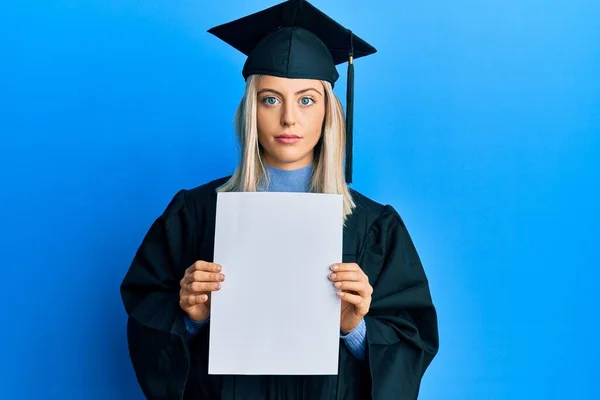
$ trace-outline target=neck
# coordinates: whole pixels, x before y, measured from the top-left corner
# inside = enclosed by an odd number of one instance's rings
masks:
[[[265,177],[259,186],[259,191],[282,192],[309,192],[312,177],[313,165],[312,163],[305,166],[299,167],[292,169],[284,169],[265,163],[266,171],[266,175]]]

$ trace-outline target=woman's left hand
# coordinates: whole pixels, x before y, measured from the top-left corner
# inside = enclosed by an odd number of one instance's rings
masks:
[[[342,299],[341,316],[341,330],[345,335],[354,329],[368,312],[370,307],[373,289],[369,282],[368,277],[356,263],[340,263],[331,266],[332,273],[329,275],[329,279],[334,283],[334,287],[338,290],[338,296]]]

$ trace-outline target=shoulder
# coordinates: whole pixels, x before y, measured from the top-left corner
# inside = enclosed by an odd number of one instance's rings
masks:
[[[382,211],[385,206],[384,204],[369,197],[358,191],[354,189],[349,189],[356,206],[354,212],[360,214],[364,214],[371,217],[379,215]]]
[[[183,190],[185,194],[186,200],[189,204],[199,204],[216,201],[217,193],[217,189],[227,182],[231,178],[228,176],[226,177],[222,177],[205,183],[195,187]]]
[[[350,189],[351,194],[355,204],[352,216],[360,220],[368,226],[370,226],[378,222],[392,222],[392,220],[402,221],[396,209],[392,205],[381,202],[369,197],[354,189]]]
[[[399,240],[410,236],[408,229],[401,215],[393,205],[375,200],[355,190],[351,190],[352,197],[356,206],[347,221],[347,230],[357,232],[363,236],[362,244],[368,239],[383,243],[389,240]]]
[[[214,209],[216,206],[217,192],[218,188],[227,182],[230,177],[228,176],[212,180],[203,184],[189,188],[183,188],[174,194],[164,212],[166,214],[170,214],[179,213],[183,210],[185,212],[195,216],[203,214],[206,214],[206,210]]]

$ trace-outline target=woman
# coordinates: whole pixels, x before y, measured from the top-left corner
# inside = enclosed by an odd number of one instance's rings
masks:
[[[437,316],[430,295],[427,278],[406,228],[397,212],[390,206],[380,205],[348,187],[349,165],[344,179],[344,154],[349,160],[350,148],[345,149],[348,123],[344,124],[342,108],[332,89],[338,75],[334,66],[349,57],[350,67],[354,58],[374,53],[374,49],[305,1],[293,0],[215,28],[210,31],[248,56],[243,72],[247,87],[237,114],[237,129],[242,159],[233,176],[219,179],[191,189],[179,191],[150,229],[139,248],[120,289],[128,316],[128,337],[131,359],[140,386],[148,399],[213,399],[230,400],[249,399],[290,400],[348,399],[406,400],[417,398],[422,377],[438,350]],[[333,266],[329,278],[341,297],[339,374],[334,376],[220,376],[207,374],[211,294],[227,284],[227,267],[212,263],[217,191],[258,191],[333,192],[344,196],[344,220],[343,261]]]

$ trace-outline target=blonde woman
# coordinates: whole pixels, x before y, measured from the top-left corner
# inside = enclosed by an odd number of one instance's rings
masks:
[[[375,399],[380,400],[412,400],[418,397],[422,377],[438,350],[437,316],[432,302],[427,279],[418,255],[402,220],[392,206],[380,204],[349,188],[351,152],[351,98],[346,122],[340,102],[332,90],[338,75],[335,65],[356,58],[376,52],[373,48],[305,1],[292,0],[213,29],[212,33],[249,56],[242,71],[247,85],[236,115],[236,127],[241,151],[239,164],[234,174],[178,193],[154,223],[141,244],[121,285],[122,298],[128,315],[128,337],[131,359],[140,387],[148,399],[283,400]],[[213,263],[216,197],[219,191],[288,191],[342,194],[344,202],[343,260],[332,266],[329,278],[341,298],[339,374],[334,376],[220,376],[207,374],[211,294],[227,284],[227,267]],[[239,326],[239,334],[243,336],[245,327]]]

